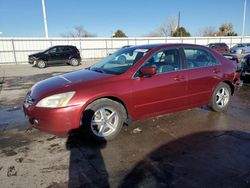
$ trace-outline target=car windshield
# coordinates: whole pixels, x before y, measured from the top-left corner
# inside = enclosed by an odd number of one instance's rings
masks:
[[[48,51],[54,47],[50,47],[42,51],[42,53],[46,53],[44,52]]]
[[[95,71],[98,72],[110,74],[121,74],[125,72],[137,62],[146,54],[148,53],[150,49],[148,48],[130,47],[126,47],[128,48],[123,48],[117,51],[104,59],[98,63],[90,67],[89,70]]]

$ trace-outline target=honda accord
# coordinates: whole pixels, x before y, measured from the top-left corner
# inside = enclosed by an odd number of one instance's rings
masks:
[[[204,46],[185,44],[157,44],[151,45],[133,46],[121,49],[91,67],[81,70],[50,78],[37,83],[32,87],[25,98],[23,106],[24,111],[33,127],[46,132],[56,134],[67,134],[74,129],[81,128],[92,137],[99,140],[109,140],[117,136],[123,125],[135,121],[172,112],[184,110],[189,108],[207,105],[214,111],[219,112],[226,110],[228,106],[230,99],[240,82],[239,73],[236,72],[237,66],[216,52]]]

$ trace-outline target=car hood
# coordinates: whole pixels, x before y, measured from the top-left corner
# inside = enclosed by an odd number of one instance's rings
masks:
[[[235,46],[229,49],[232,50],[238,50],[243,48],[245,47],[239,47]]]
[[[88,70],[79,70],[81,71],[76,71],[62,75],[56,76],[39,82],[33,86],[30,93],[31,97],[35,100],[40,100],[40,99],[48,96],[51,95],[59,93],[71,91],[72,88],[83,87],[83,85],[91,81],[100,81],[104,78],[113,76],[113,75],[95,72]]]
[[[34,57],[39,56],[43,54],[42,52],[38,52],[38,53],[31,54],[28,56],[36,56]]]

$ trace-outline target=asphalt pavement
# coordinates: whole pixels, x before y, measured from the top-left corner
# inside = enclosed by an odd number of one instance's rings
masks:
[[[244,85],[232,98],[228,111],[223,113],[217,113],[213,112],[205,106],[162,116],[134,123],[129,127],[124,127],[118,137],[114,141],[99,143],[91,142],[77,132],[67,137],[59,137],[41,132],[30,128],[26,119],[23,115],[21,108],[23,98],[28,90],[35,82],[49,77],[89,66],[92,62],[76,67],[65,66],[57,67],[49,67],[45,69],[37,69],[27,65],[10,66],[6,65],[0,67],[5,73],[3,86],[0,95],[0,187],[87,187],[214,187],[250,187],[250,81],[246,80]]]

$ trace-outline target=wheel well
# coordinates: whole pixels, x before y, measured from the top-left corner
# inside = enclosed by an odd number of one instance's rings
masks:
[[[85,109],[91,104],[96,101],[102,99],[109,99],[117,102],[121,104],[124,108],[126,112],[127,120],[129,116],[128,114],[128,110],[126,104],[120,99],[116,97],[112,96],[104,96],[106,97],[101,97],[94,100],[89,103]],[[85,110],[82,112],[83,115]]]
[[[231,90],[231,95],[235,94],[234,93],[235,88],[233,84],[229,81],[223,81],[225,84],[226,82],[227,86],[228,84]]]
[[[46,61],[46,57],[39,56],[41,57],[37,57],[36,60],[41,60]]]

